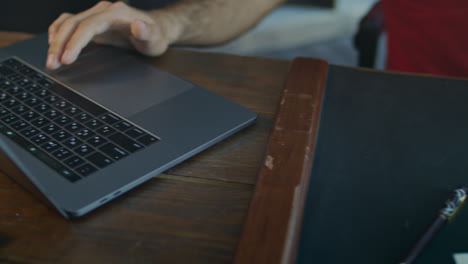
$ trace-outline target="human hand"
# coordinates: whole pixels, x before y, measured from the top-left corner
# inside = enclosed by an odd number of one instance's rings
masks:
[[[92,40],[98,43],[111,45],[121,47],[132,47],[143,54],[150,56],[159,55],[166,51],[168,45],[174,41],[176,29],[164,16],[158,16],[129,6],[122,2],[111,3],[106,1],[101,1],[93,7],[81,13],[75,15],[67,13],[61,15],[49,26],[49,47],[46,67],[50,69],[55,69],[59,67],[63,64],[70,64],[74,62],[83,48]]]

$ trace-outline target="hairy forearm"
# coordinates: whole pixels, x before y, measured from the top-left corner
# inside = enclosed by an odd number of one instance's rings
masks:
[[[150,14],[158,21],[169,24],[172,29],[168,34],[172,43],[179,44],[209,45],[222,43],[238,36],[253,26],[264,16],[285,0],[180,0],[177,3],[162,9],[151,11]]]
[[[46,66],[50,69],[56,69],[63,64],[73,63],[87,43],[92,40],[102,44],[107,44],[122,47],[132,47],[143,54],[150,56],[156,56],[164,53],[171,44],[210,45],[222,43],[236,37],[251,27],[272,9],[284,0],[181,0],[171,6],[161,9],[146,11],[134,8],[122,2],[116,2],[102,1],[89,9],[77,14],[63,13],[49,26],[49,48]]]

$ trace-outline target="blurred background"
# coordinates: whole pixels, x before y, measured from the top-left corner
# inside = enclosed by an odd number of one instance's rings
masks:
[[[223,46],[209,49],[209,50],[236,54],[262,56],[289,59],[298,56],[304,56],[326,59],[329,63],[355,66],[358,62],[357,52],[353,45],[353,37],[357,31],[360,20],[366,14],[377,0],[303,0],[301,1],[291,1],[281,6],[272,12],[255,27],[240,38]]]

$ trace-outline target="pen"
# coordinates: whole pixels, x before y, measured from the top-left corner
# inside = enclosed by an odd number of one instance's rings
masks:
[[[409,264],[413,263],[418,256],[432,239],[444,224],[451,219],[452,219],[467,197],[468,189],[462,186],[458,188],[454,191],[452,196],[447,201],[445,207],[440,210],[435,219],[432,223],[421,236],[416,243],[405,257],[404,260],[399,263],[402,264]]]

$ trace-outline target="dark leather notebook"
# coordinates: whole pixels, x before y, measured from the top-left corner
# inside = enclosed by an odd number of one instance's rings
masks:
[[[399,263],[406,252],[416,241],[457,186],[468,185],[468,80],[383,72],[329,65],[324,91],[318,133],[301,227],[296,263],[381,263]],[[468,252],[468,205],[465,205],[452,222],[444,226],[420,257],[416,263],[454,263],[453,253]]]

